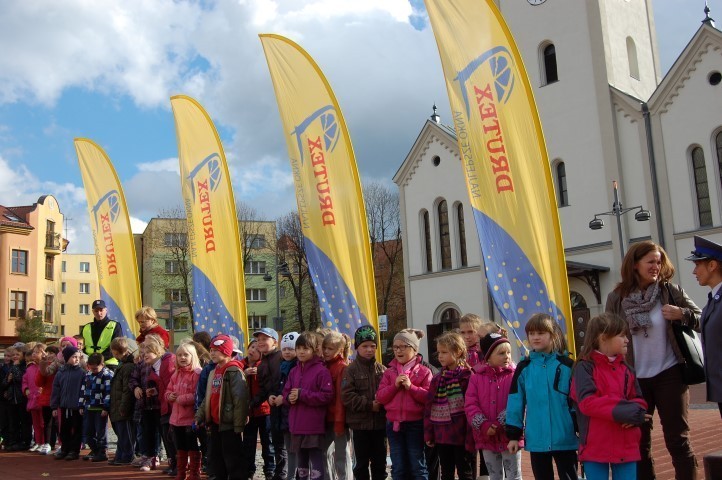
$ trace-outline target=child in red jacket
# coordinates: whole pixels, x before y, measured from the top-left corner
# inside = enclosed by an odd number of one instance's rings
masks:
[[[634,370],[624,361],[628,342],[626,320],[612,314],[602,314],[590,320],[586,330],[585,341],[579,360],[573,371],[571,398],[575,401],[580,434],[579,459],[583,462],[587,480],[608,479],[610,468],[613,480],[636,478],[636,463],[640,458],[641,425],[650,418]]]
[[[346,424],[345,407],[342,400],[341,385],[344,371],[348,364],[348,358],[350,353],[351,341],[347,335],[334,331],[325,334],[322,344],[322,352],[324,361],[332,377],[334,393],[334,401],[329,406],[326,417],[326,425],[325,452],[326,458],[327,478],[342,480],[347,480],[351,478],[352,474],[351,452],[349,451],[350,439],[350,431]]]
[[[376,395],[376,400],[385,407],[387,414],[387,435],[389,442],[393,480],[404,480],[409,477],[418,480],[428,480],[428,472],[424,455],[424,408],[433,372],[423,362],[422,357],[418,354],[419,344],[424,335],[423,331],[412,329],[405,329],[397,333],[393,342],[394,358],[385,372]]]
[[[256,469],[255,465],[257,440],[260,435],[262,457],[264,464],[264,475],[269,480],[273,478],[275,469],[274,451],[271,444],[271,435],[270,406],[268,401],[264,401],[251,410],[251,414],[248,422],[244,428],[243,437],[243,450],[247,457],[249,478],[255,475]],[[247,346],[247,357],[240,361],[247,381],[251,397],[256,397],[260,392],[260,386],[258,380],[257,369],[261,360],[261,354],[258,348],[257,338],[253,337]]]

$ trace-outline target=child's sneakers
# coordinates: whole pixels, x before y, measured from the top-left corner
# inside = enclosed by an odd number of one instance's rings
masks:
[[[50,445],[46,443],[45,443],[38,448],[38,453],[42,455],[47,455],[50,453],[51,449]]]
[[[41,445],[36,443],[27,451],[31,452],[35,452],[38,451],[41,446]]]
[[[145,472],[156,469],[159,462],[159,461],[158,457],[145,457],[144,456],[145,460],[143,463],[140,468],[140,471],[144,471]]]
[[[135,467],[141,467],[148,457],[144,456],[140,456],[136,457],[132,460],[131,465]]]

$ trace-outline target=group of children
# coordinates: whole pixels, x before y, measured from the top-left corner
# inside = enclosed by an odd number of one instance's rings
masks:
[[[156,468],[162,440],[175,479],[199,479],[204,458],[209,478],[249,480],[255,474],[255,448],[260,435],[264,474],[268,480],[346,479],[379,480],[386,477],[387,440],[394,480],[438,478],[468,480],[475,478],[477,454],[490,479],[521,479],[521,446],[529,452],[533,472],[536,479],[554,479],[553,463],[560,479],[577,480],[577,462],[582,461],[588,480],[615,478],[633,479],[639,454],[640,425],[647,420],[646,407],[633,372],[624,361],[627,346],[626,321],[610,314],[591,319],[583,349],[576,365],[569,357],[562,332],[552,317],[540,313],[531,317],[525,327],[531,352],[515,366],[509,341],[501,328],[469,313],[460,320],[460,333],[446,332],[435,340],[439,371],[418,354],[423,332],[406,328],[395,335],[392,347],[394,356],[387,367],[377,361],[378,333],[368,325],[358,328],[353,339],[334,331],[286,333],[280,341],[277,331],[265,328],[255,332],[243,359],[237,340],[222,334],[213,338],[201,331],[173,353],[166,352],[162,338],[149,334],[134,353],[127,338],[115,338],[110,347],[120,366],[113,372],[104,366],[101,354],[83,358],[75,339],[64,338],[59,351],[41,344],[8,348],[2,374],[3,408],[20,424],[2,432],[7,450],[28,449],[31,426],[38,452],[48,454],[54,446],[57,426],[60,443],[55,459],[78,459],[82,442],[92,450],[84,459],[118,466],[135,465],[146,471]],[[106,427],[109,420],[118,438],[114,459],[107,461]],[[352,341],[356,355],[349,364]]]

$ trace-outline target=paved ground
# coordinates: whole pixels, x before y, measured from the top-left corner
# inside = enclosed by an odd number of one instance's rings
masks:
[[[106,464],[77,461],[56,461],[50,456],[43,456],[30,452],[14,453],[2,451],[0,455],[0,477],[4,479],[20,480],[49,478],[64,479],[88,479],[111,480],[148,479],[171,478],[157,471],[145,473],[131,467],[111,467]],[[700,385],[692,388],[692,394],[690,418],[693,446],[698,457],[700,466],[700,480],[704,480],[703,456],[712,452],[722,450],[722,422],[716,404],[704,403],[704,386]],[[653,442],[657,468],[658,480],[673,480],[674,477],[670,458],[664,447],[659,419],[655,416],[655,428],[653,434]],[[523,476],[527,479],[533,479],[527,455],[523,455]],[[263,476],[257,476],[255,480],[263,480]],[[261,471],[260,456],[257,463]]]

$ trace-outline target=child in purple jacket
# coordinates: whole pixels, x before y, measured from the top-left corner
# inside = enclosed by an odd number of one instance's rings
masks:
[[[290,372],[283,391],[284,405],[290,405],[289,416],[289,428],[291,435],[290,451],[297,454],[298,467],[297,472],[299,480],[316,479],[323,477],[325,460],[322,449],[325,435],[325,422],[327,406],[333,401],[334,392],[330,373],[325,367],[321,358],[315,355],[318,344],[317,336],[312,332],[303,332],[298,337],[295,346],[298,363]]]

